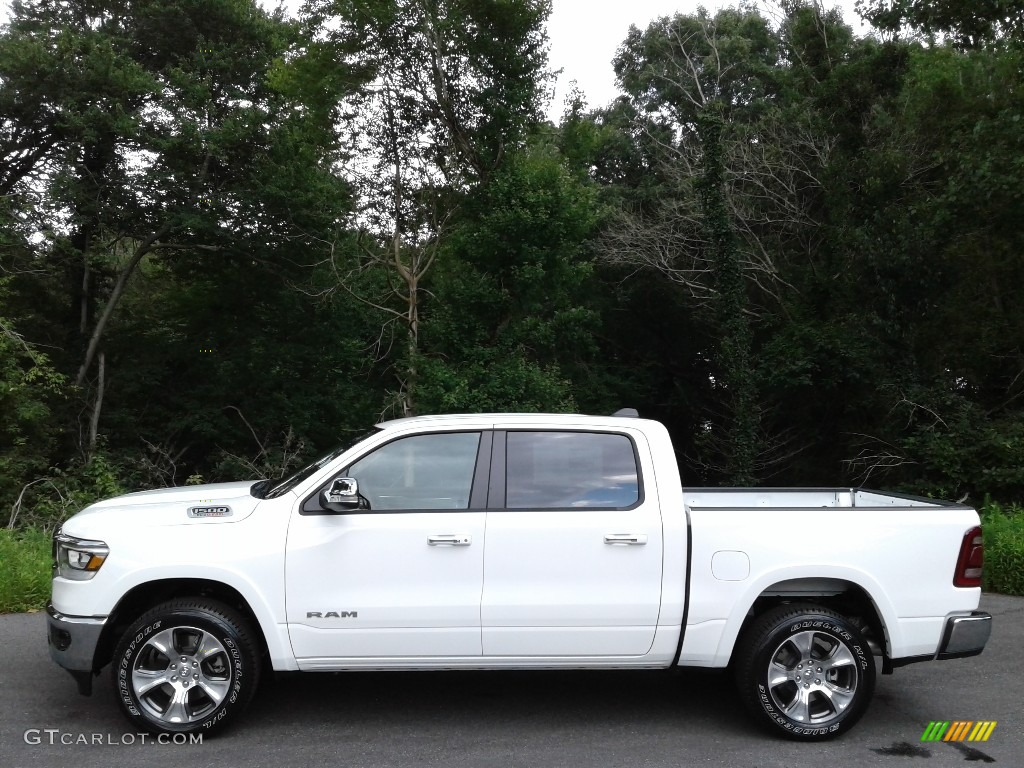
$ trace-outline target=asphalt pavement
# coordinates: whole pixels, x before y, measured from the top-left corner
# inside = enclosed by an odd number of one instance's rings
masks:
[[[196,744],[158,744],[151,735],[144,740],[118,711],[107,673],[97,679],[93,697],[79,696],[71,676],[50,661],[45,641],[45,614],[0,615],[0,768],[147,766],[337,766],[347,768],[489,768],[717,766],[760,768],[837,765],[846,768],[869,766],[933,768],[994,763],[1014,768],[1024,768],[1024,598],[984,595],[981,607],[995,615],[993,635],[984,654],[976,658],[911,665],[879,678],[875,698],[861,722],[847,735],[826,743],[796,744],[764,733],[741,710],[728,675],[718,671],[644,672],[467,672],[292,674],[265,681],[250,707],[229,731]],[[988,742],[932,743],[919,740],[929,722],[939,720],[997,721]]]

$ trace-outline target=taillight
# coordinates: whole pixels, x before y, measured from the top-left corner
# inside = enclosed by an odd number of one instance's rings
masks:
[[[981,527],[974,527],[965,533],[963,539],[953,579],[954,587],[981,587],[984,556],[983,536]]]

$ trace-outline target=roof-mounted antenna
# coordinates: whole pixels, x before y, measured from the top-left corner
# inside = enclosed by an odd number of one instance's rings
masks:
[[[614,417],[635,418],[639,417],[638,411],[633,408],[622,408],[611,415]]]

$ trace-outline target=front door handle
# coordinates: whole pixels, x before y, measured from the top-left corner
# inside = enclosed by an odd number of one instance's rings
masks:
[[[648,538],[646,534],[606,534],[604,537],[604,543],[610,545],[645,545]]]
[[[428,544],[431,546],[467,546],[471,545],[471,536],[468,534],[439,534],[428,536]]]

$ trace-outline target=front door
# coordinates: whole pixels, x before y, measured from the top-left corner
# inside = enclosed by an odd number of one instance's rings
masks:
[[[534,430],[495,432],[481,611],[484,656],[641,656],[652,647],[660,610],[662,575],[662,527],[649,450],[641,433]]]
[[[332,660],[438,656],[479,657],[481,650],[479,603],[483,574],[485,511],[473,508],[476,480],[478,454],[489,454],[490,433],[459,432],[407,435],[376,448],[340,473],[355,479],[367,508],[343,514],[325,514],[313,496],[294,511],[288,533],[286,568],[287,617],[293,650],[302,668],[331,667]]]

